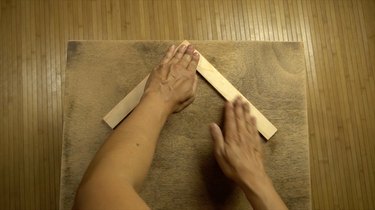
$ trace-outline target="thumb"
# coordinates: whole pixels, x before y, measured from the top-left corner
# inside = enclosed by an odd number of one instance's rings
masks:
[[[216,123],[212,123],[210,126],[210,131],[214,144],[215,153],[217,153],[217,154],[221,152],[224,146],[224,138],[221,130],[217,124]]]

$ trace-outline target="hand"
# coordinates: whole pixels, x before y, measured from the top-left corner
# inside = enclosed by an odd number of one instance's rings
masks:
[[[210,127],[211,134],[214,141],[214,151],[216,159],[222,170],[226,176],[234,181],[241,186],[249,183],[256,182],[267,177],[263,164],[262,155],[262,147],[256,125],[256,119],[250,115],[250,110],[248,102],[244,102],[239,98],[237,98],[234,103],[228,102],[225,105],[225,110],[224,131],[222,132],[220,128],[214,122]]]
[[[262,158],[263,154],[259,135],[256,128],[256,122],[255,118],[250,116],[250,111],[249,104],[237,98],[234,103],[227,102],[225,106],[224,134],[216,124],[211,124],[211,132],[214,142],[214,150],[216,159],[222,170],[226,176],[234,181],[241,187],[250,203],[254,209],[278,209],[282,210],[287,209],[285,204],[274,188],[271,180],[267,175],[264,168]]]
[[[160,105],[165,107],[168,111],[168,113],[177,112],[182,110],[194,101],[196,91],[197,81],[196,69],[199,61],[199,54],[197,53],[192,45],[187,46],[181,45],[175,54],[175,47],[173,44],[168,50],[166,54],[159,64],[151,73],[145,87],[144,96],[142,97],[153,97],[161,101]]]

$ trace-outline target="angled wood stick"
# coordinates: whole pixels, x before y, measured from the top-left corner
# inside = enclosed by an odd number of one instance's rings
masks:
[[[251,113],[257,120],[257,127],[259,132],[268,140],[276,133],[277,129],[268,119],[263,116],[261,112],[246,99],[231,83],[217,71],[215,67],[211,64],[197,51],[200,55],[200,58],[197,70],[225,99],[229,101],[233,101],[237,96],[240,96],[249,103],[251,109]],[[118,104],[102,119],[113,129],[121,120],[127,116],[138,103],[143,93],[145,84],[148,78],[148,76],[139,84]],[[186,45],[186,46],[190,44],[186,39],[179,45]]]
[[[139,102],[143,94],[144,90],[144,88],[148,79],[149,75],[147,75],[142,81],[112,109],[103,119],[112,129],[118,125],[134,108]]]

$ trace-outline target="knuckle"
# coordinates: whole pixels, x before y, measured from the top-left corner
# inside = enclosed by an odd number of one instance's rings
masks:
[[[175,63],[177,64],[173,64],[173,68],[178,69],[183,68],[183,66],[179,63]]]
[[[231,141],[236,141],[238,139],[237,135],[236,135],[232,133],[228,133],[226,136],[226,140],[227,139]]]
[[[239,121],[243,119],[242,118],[241,116],[237,114],[235,117],[235,119]]]
[[[181,58],[183,56],[183,52],[182,51],[178,51],[176,54],[177,59],[178,58]]]
[[[191,61],[190,62],[190,67],[191,69],[195,69],[197,65],[197,63],[193,60]]]
[[[185,54],[184,57],[185,60],[190,61],[191,60],[191,56],[189,54]]]

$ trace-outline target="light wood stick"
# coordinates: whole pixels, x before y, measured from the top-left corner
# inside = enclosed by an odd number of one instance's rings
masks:
[[[142,81],[112,109],[103,119],[112,129],[118,125],[135,107],[139,102],[143,94],[144,90],[144,88],[148,79],[149,75],[147,75]]]
[[[275,126],[254,106],[224,77],[220,73],[214,66],[210,63],[197,51],[200,55],[200,59],[198,65],[197,70],[227,101],[233,101],[237,96],[241,96],[245,101],[249,103],[251,109],[251,113],[257,120],[257,127],[259,132],[268,140],[275,134],[277,130]],[[106,123],[113,129],[121,120],[127,116],[138,103],[143,93],[144,87],[147,80],[148,76],[138,85],[117,105],[103,118]],[[184,45],[188,46],[190,44],[186,39],[178,46]]]

